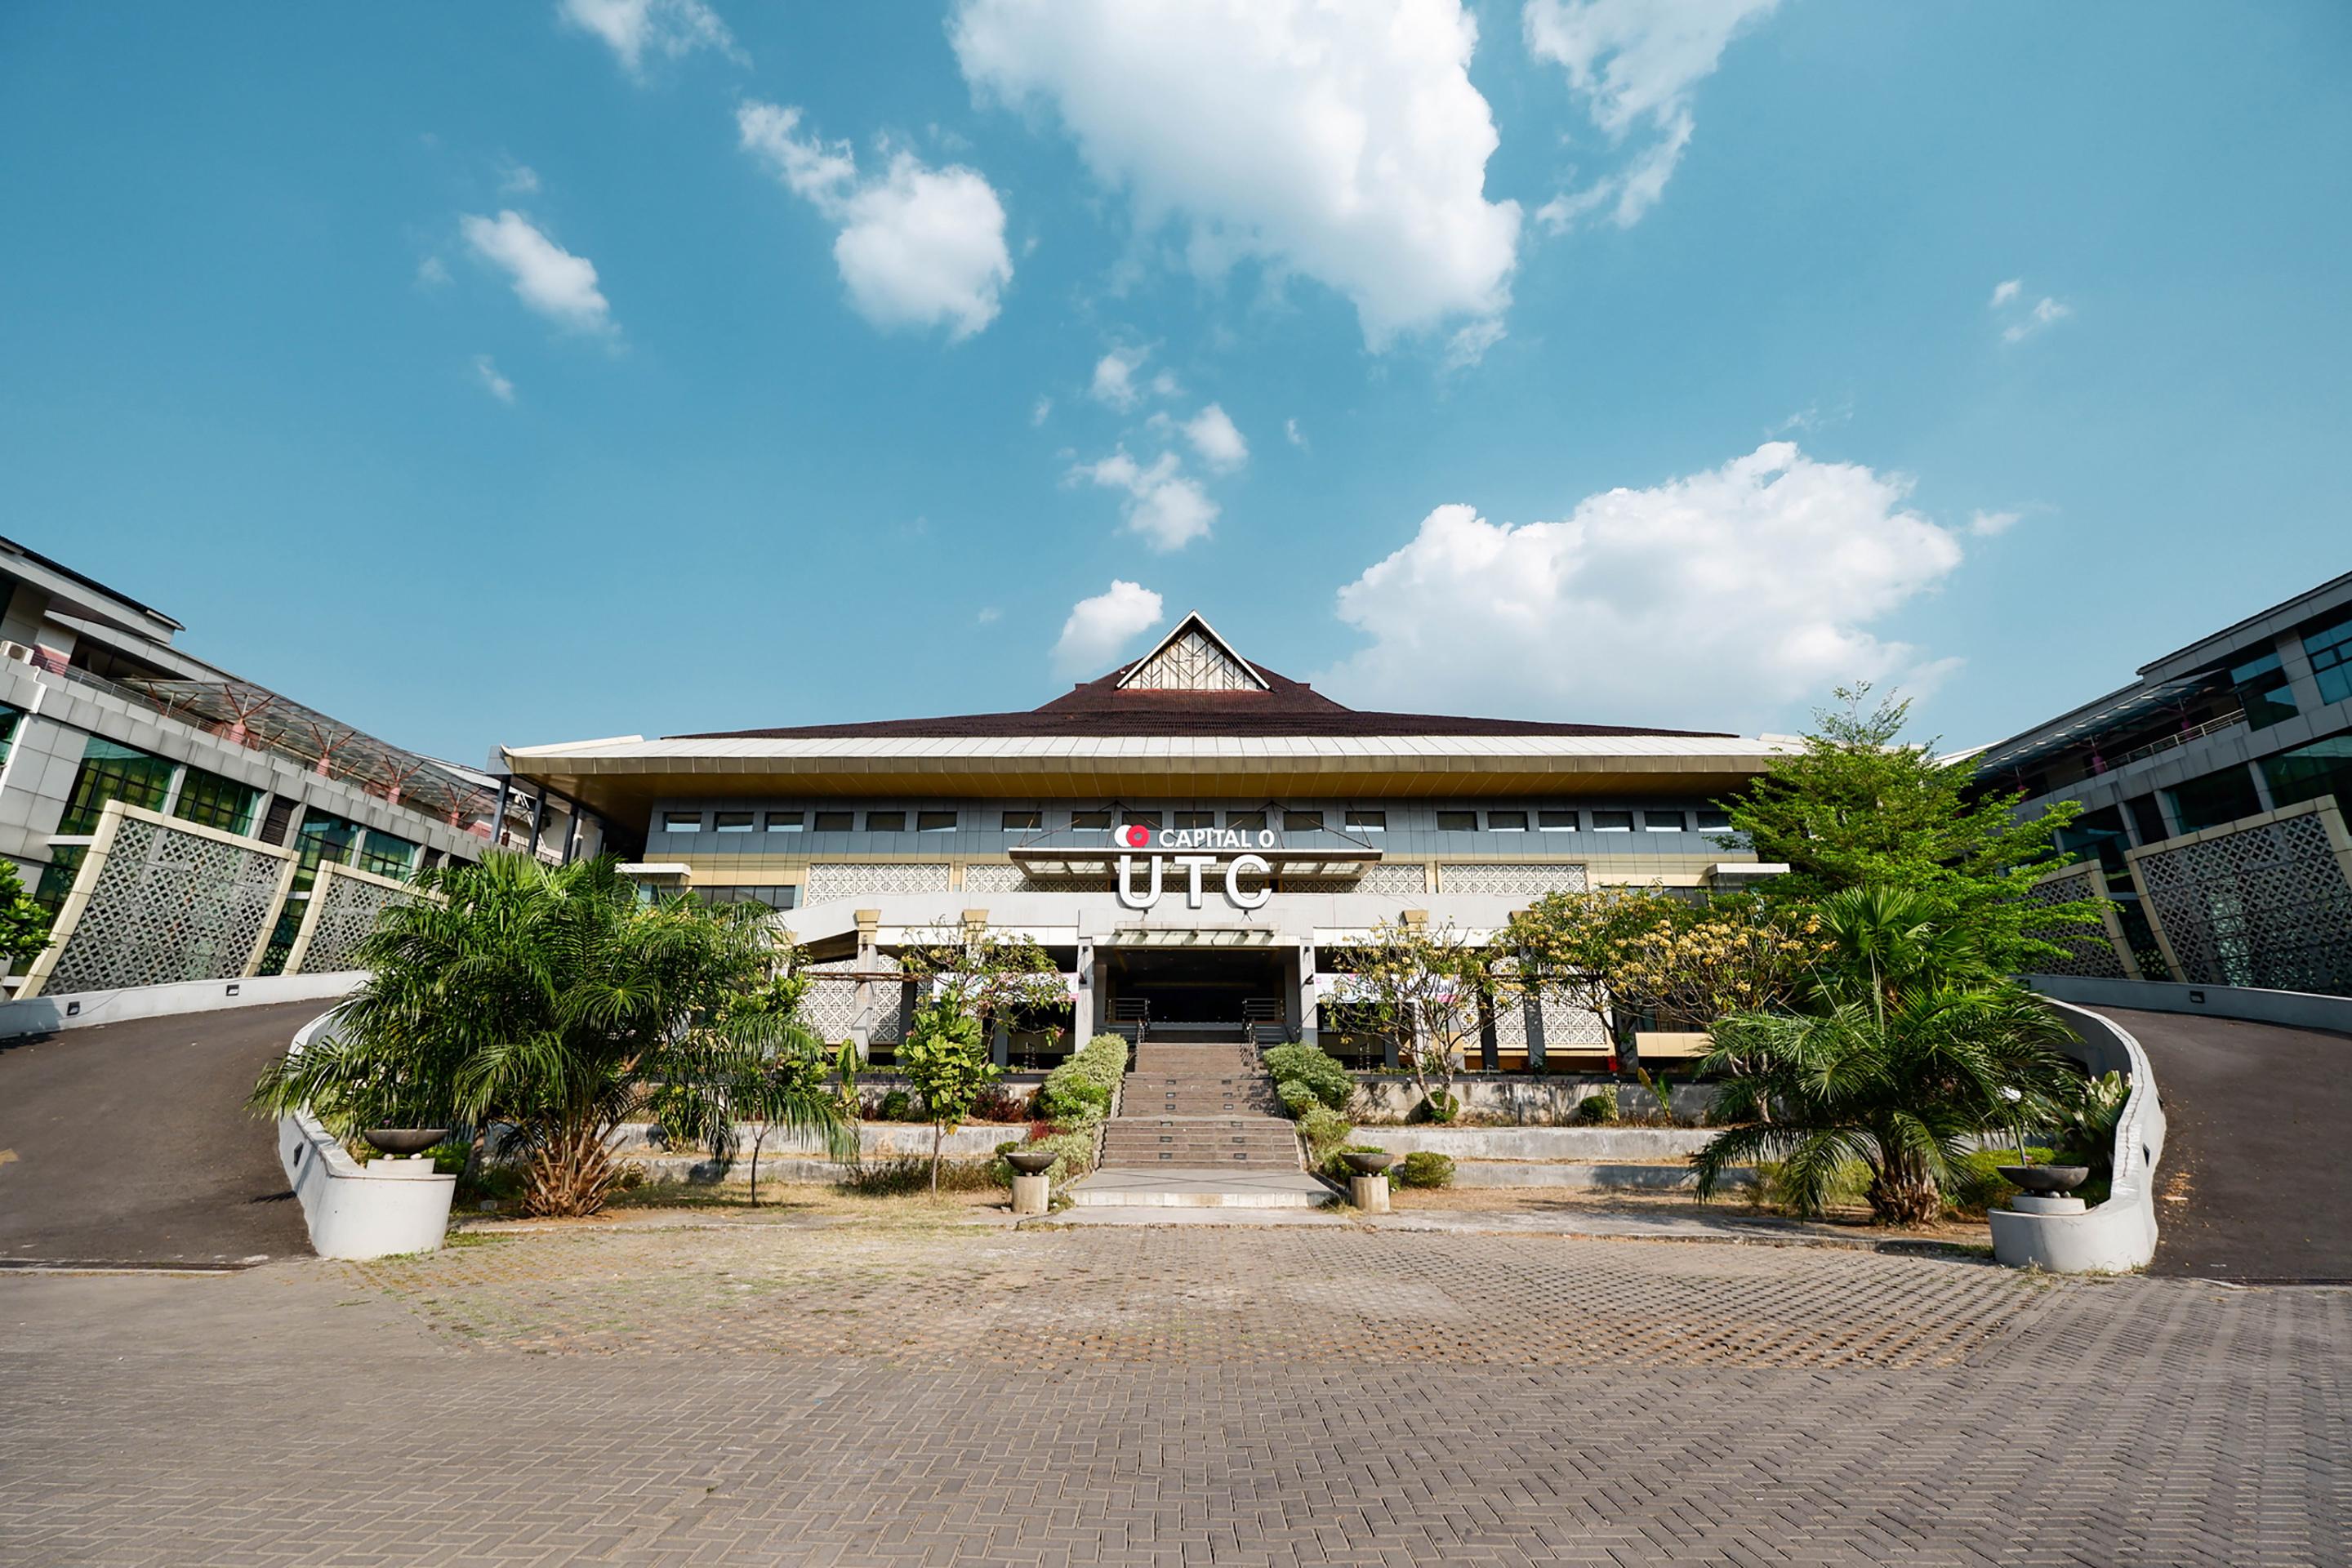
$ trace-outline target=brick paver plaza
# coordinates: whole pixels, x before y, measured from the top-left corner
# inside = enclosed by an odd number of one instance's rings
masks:
[[[14,1563],[2342,1563],[2352,1552],[2351,1290],[2234,1289],[2179,1279],[2040,1280],[1966,1260],[1811,1249],[1327,1229],[1176,1228],[1044,1230],[725,1222],[507,1237],[413,1261],[279,1264],[227,1278],[0,1276],[0,1562]]]

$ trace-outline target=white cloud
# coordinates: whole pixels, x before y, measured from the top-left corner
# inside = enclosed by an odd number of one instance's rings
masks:
[[[1157,625],[1162,616],[1162,596],[1131,581],[1115,579],[1104,594],[1080,600],[1073,606],[1054,649],[1055,663],[1065,674],[1104,674],[1134,638]]]
[[[1451,373],[1476,364],[1488,350],[1507,335],[1501,318],[1494,317],[1468,322],[1450,337],[1441,362],[1444,369]]]
[[[1134,383],[1134,374],[1141,365],[1148,351],[1113,349],[1097,361],[1093,373],[1090,394],[1096,400],[1123,411],[1133,408],[1141,395]]]
[[[961,0],[950,26],[961,70],[979,99],[1052,106],[1071,133],[1094,176],[1130,194],[1140,229],[1181,226],[1193,270],[1215,278],[1244,259],[1318,280],[1351,300],[1371,346],[1467,318],[1498,317],[1507,306],[1520,219],[1517,203],[1486,199],[1484,172],[1498,140],[1488,106],[1467,75],[1477,28],[1457,0],[1370,0],[1346,6],[1308,0]]]
[[[1002,618],[1002,610],[999,606],[990,605],[980,608],[975,616],[975,625],[985,626],[995,624]]]
[[[509,160],[502,170],[499,187],[501,195],[525,195],[538,193],[541,187],[541,182],[536,171],[527,165]]]
[[[1633,226],[1659,199],[1696,131],[1692,102],[1697,86],[1717,70],[1727,44],[1743,26],[1771,12],[1778,0],[1528,0],[1521,21],[1529,52],[1563,67],[1570,88],[1595,126],[1620,146],[1640,131],[1647,142],[1625,167],[1574,195],[1564,195],[1538,211],[1538,218],[1555,233],[1604,205],[1619,227]]]
[[[487,391],[502,403],[512,405],[516,396],[514,385],[510,380],[499,372],[490,355],[483,354],[475,356],[473,365],[478,378]]]
[[[1030,421],[1033,427],[1041,427],[1051,416],[1055,401],[1049,396],[1040,396],[1033,407]]]
[[[891,153],[880,175],[861,175],[850,145],[797,134],[803,112],[798,108],[746,101],[738,110],[740,146],[765,163],[782,182],[839,227],[833,252],[854,308],[877,328],[946,326],[953,341],[979,332],[993,320],[1013,269],[1004,239],[1005,212],[993,188],[978,172],[960,165],[934,169],[903,149]]]
[[[2021,290],[2021,279],[2011,279],[1997,284],[1989,303],[1989,308],[1997,310],[2018,298]]]
[[[1182,426],[1183,434],[1200,458],[1214,472],[1230,472],[1246,464],[1249,455],[1247,442],[1220,405],[1213,402]]]
[[[1307,448],[1308,443],[1299,426],[1298,421],[1294,417],[1286,419],[1285,423],[1285,436],[1289,444],[1303,450]]]
[[[2021,520],[2022,513],[2016,510],[1988,511],[1977,510],[1971,514],[1969,528],[1969,534],[1979,537],[1996,537],[2007,531]]]
[[[1432,510],[1412,540],[1339,591],[1337,613],[1372,642],[1323,677],[1325,688],[1373,707],[1520,713],[1707,728],[1754,725],[1855,678],[1924,683],[1948,668],[1866,629],[1938,584],[1962,560],[1954,534],[1906,508],[1909,480],[1854,465],[1815,461],[1789,443],[1769,443],[1721,468],[1645,488],[1591,495],[1560,521],[1496,526],[1461,503]]]
[[[415,274],[415,284],[422,288],[436,288],[447,285],[452,281],[452,277],[445,261],[438,255],[427,255],[420,262]]]
[[[1100,487],[1122,490],[1128,495],[1123,528],[1142,537],[1152,549],[1163,552],[1175,551],[1208,534],[1221,510],[1197,481],[1182,473],[1180,459],[1172,453],[1164,453],[1148,466],[1140,465],[1123,449],[1109,457],[1075,469],[1075,477],[1085,479]]]
[[[2036,303],[2022,320],[2011,323],[2004,329],[2002,335],[2005,342],[2017,342],[2035,334],[2057,321],[2072,316],[2072,308],[2053,298],[2044,297]]]
[[[519,298],[530,309],[564,326],[585,331],[604,331],[611,326],[608,301],[598,287],[594,264],[562,248],[520,215],[510,209],[501,211],[496,220],[468,214],[461,218],[461,232],[475,253],[506,271]]]
[[[557,14],[567,24],[599,37],[612,48],[625,69],[633,77],[642,78],[645,62],[650,54],[676,59],[699,49],[709,48],[741,64],[751,63],[722,19],[702,0],[559,0]]]

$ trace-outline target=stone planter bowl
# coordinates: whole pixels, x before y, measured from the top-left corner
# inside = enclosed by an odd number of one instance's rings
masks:
[[[389,1155],[404,1156],[421,1153],[446,1141],[449,1134],[449,1129],[374,1128],[364,1131],[364,1141],[379,1152]]]
[[[1052,1166],[1056,1156],[1054,1152],[1038,1150],[1016,1150],[1007,1153],[1005,1157],[1013,1169],[1021,1174],[1033,1176],[1044,1173]]]
[[[2039,1166],[1997,1166],[1999,1174],[2022,1192],[2043,1195],[2057,1195],[2070,1192],[2086,1181],[2090,1173],[2088,1166],[2050,1164]]]
[[[1355,1174],[1367,1176],[1379,1174],[1386,1171],[1394,1162],[1396,1156],[1387,1152],[1347,1152],[1342,1154],[1343,1161]]]

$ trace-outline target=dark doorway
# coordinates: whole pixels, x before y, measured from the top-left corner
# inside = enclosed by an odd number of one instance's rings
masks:
[[[1140,1025],[1147,1037],[1165,1041],[1277,1041],[1286,1037],[1284,955],[1273,952],[1186,949],[1113,949],[1106,953],[1106,998],[1111,1018],[1123,1025]]]

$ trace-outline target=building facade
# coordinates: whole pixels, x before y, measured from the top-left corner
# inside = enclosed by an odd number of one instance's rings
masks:
[[[1316,1038],[1349,1050],[1344,983],[1332,957],[1380,924],[1405,920],[1486,933],[1541,894],[1619,882],[1699,889],[1745,886],[1764,868],[1730,837],[1722,802],[1768,765],[1780,744],[1728,735],[1354,710],[1249,661],[1192,614],[1140,659],[1031,711],[505,749],[499,759],[518,781],[574,799],[615,824],[644,825],[645,856],[630,870],[652,886],[770,905],[812,953],[821,978],[809,1006],[829,1039],[855,1038],[883,1058],[904,1028],[913,990],[895,978],[897,951],[968,929],[1016,932],[1043,945],[1065,974],[1068,1013],[999,1047],[1025,1053],[1108,1028],[1179,1038]],[[1597,1022],[1534,1011],[1495,1021],[1485,1065],[1508,1068],[1605,1050]]]
[[[2352,994],[2352,840],[2347,840],[2341,802],[2352,795],[2352,574],[2343,575],[2141,667],[2133,683],[1985,750],[1974,761],[1987,786],[2023,792],[2027,814],[2069,799],[2084,809],[2061,842],[2074,862],[2043,884],[2051,897],[2102,896],[2119,910],[2109,942],[2078,945],[2069,973]]]

